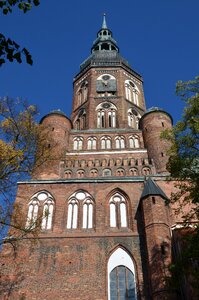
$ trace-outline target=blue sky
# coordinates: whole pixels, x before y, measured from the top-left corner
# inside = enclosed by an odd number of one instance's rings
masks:
[[[41,4],[26,14],[15,9],[12,15],[6,16],[1,15],[0,22],[0,31],[25,47],[31,52],[34,62],[33,67],[26,64],[7,63],[0,68],[0,96],[20,97],[39,107],[41,117],[54,109],[62,109],[69,117],[72,109],[72,87],[73,77],[79,72],[79,65],[90,55],[90,49],[98,31],[101,27],[103,13],[107,13],[107,23],[120,47],[120,52],[128,61],[135,70],[143,76],[146,103],[147,107],[157,106],[166,110],[173,116],[175,122],[180,118],[184,104],[175,96],[175,85],[178,80],[189,80],[199,74],[199,20],[198,16],[199,6],[199,0],[122,0],[75,0],[71,1],[65,0],[41,0]]]

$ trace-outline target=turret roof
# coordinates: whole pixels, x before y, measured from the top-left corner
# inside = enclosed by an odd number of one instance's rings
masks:
[[[169,200],[165,193],[163,191],[157,184],[158,183],[154,182],[152,178],[150,176],[145,183],[144,185],[144,189],[141,196],[141,199],[145,198],[152,195],[156,195],[160,196],[166,200]]]

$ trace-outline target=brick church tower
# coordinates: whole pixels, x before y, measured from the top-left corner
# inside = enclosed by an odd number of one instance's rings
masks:
[[[51,137],[56,143],[53,159],[38,169],[31,180],[18,183],[18,192],[16,200],[26,218],[24,222],[28,225],[43,214],[40,236],[34,242],[26,237],[19,242],[16,257],[13,261],[11,247],[5,245],[1,255],[6,263],[3,270],[3,277],[7,284],[1,299],[53,299],[82,300],[113,300],[176,299],[174,294],[170,294],[165,285],[165,278],[169,275],[168,266],[171,260],[171,227],[176,222],[167,203],[173,188],[172,183],[167,181],[166,165],[168,144],[159,138],[161,131],[172,126],[172,118],[168,113],[156,107],[146,111],[142,77],[130,67],[129,63],[122,57],[104,16],[103,23],[92,46],[90,56],[80,65],[80,72],[74,77],[73,109],[70,120],[62,111],[53,111],[42,118],[41,123],[51,128]]]

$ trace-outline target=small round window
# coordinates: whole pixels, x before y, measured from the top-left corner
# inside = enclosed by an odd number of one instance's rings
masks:
[[[110,78],[110,76],[109,75],[106,75],[102,76],[102,79],[105,80],[109,80]]]

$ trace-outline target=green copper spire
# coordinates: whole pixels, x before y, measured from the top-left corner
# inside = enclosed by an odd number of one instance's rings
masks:
[[[106,15],[104,12],[103,17],[102,29],[107,29],[106,19]]]

